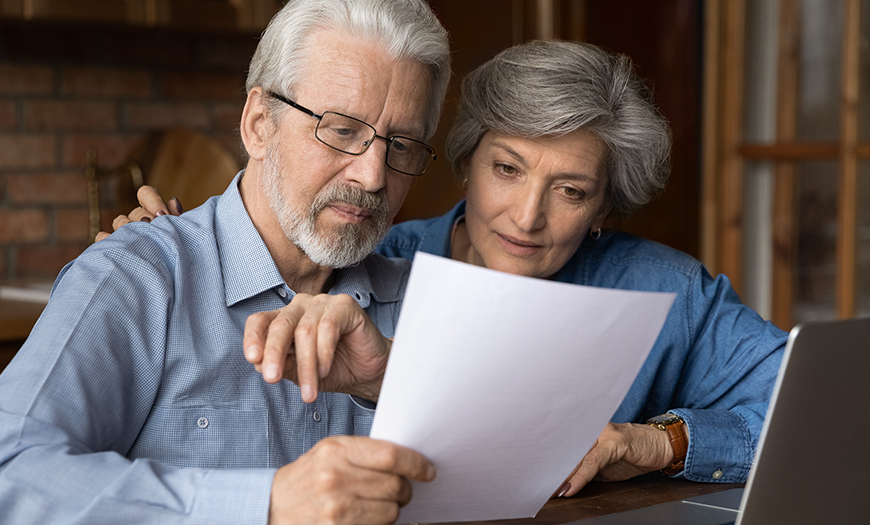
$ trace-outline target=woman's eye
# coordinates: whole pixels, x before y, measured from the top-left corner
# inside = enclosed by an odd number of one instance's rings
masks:
[[[563,194],[569,197],[577,199],[581,198],[586,194],[583,191],[573,187],[563,187],[562,190]]]
[[[515,174],[517,171],[515,167],[509,165],[501,164],[497,164],[497,168],[502,172],[506,174]]]

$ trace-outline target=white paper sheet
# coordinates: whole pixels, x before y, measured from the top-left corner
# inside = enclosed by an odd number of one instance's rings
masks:
[[[558,283],[506,274],[418,252],[414,262],[370,437],[388,440],[419,451],[434,462],[438,475],[432,483],[413,483],[413,501],[401,511],[399,523],[502,519],[534,516],[578,464],[620,404],[658,336],[674,298],[674,294],[621,291]]]

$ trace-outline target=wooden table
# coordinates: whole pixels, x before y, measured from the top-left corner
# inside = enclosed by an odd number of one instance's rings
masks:
[[[593,482],[572,498],[557,498],[549,500],[534,519],[501,520],[481,522],[465,522],[466,524],[475,523],[482,525],[555,525],[653,505],[744,486],[741,484],[720,484],[691,482],[684,479],[672,479],[663,477],[656,472],[629,480],[615,483]]]

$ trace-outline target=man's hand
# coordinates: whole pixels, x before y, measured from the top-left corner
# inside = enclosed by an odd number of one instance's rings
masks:
[[[134,221],[140,221],[149,222],[158,216],[168,214],[179,216],[183,211],[181,204],[177,198],[172,198],[168,203],[164,202],[158,191],[154,188],[147,185],[142,185],[137,192],[137,196],[140,206],[131,211],[128,215],[119,215],[113,221],[112,227],[115,231],[125,224]],[[110,236],[110,233],[101,231],[96,236],[95,241],[100,241]]]
[[[667,433],[649,425],[641,424],[620,424],[608,423],[596,442],[556,495],[567,497],[573,496],[589,482],[595,479],[601,481],[620,481],[646,473],[663,469],[670,465],[673,460],[674,452],[669,440]]]
[[[278,470],[272,484],[269,525],[290,524],[369,524],[392,523],[397,519],[399,509],[411,500],[411,486],[407,478],[429,482],[436,476],[434,466],[421,454],[389,442],[360,437],[337,436],[323,439],[296,461]]]
[[[275,383],[285,377],[299,385],[303,401],[311,403],[317,398],[318,390],[348,393],[373,401],[377,401],[392,342],[383,337],[375,325],[353,299],[346,295],[320,295],[297,294],[290,304],[279,310],[254,314],[247,319],[243,345],[246,359],[255,366],[267,382]]]

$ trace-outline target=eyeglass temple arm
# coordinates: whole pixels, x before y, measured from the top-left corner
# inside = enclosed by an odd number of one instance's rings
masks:
[[[281,95],[271,92],[267,92],[267,95],[272,97],[301,111],[313,117],[318,118],[322,118],[322,116],[286,98]]]

